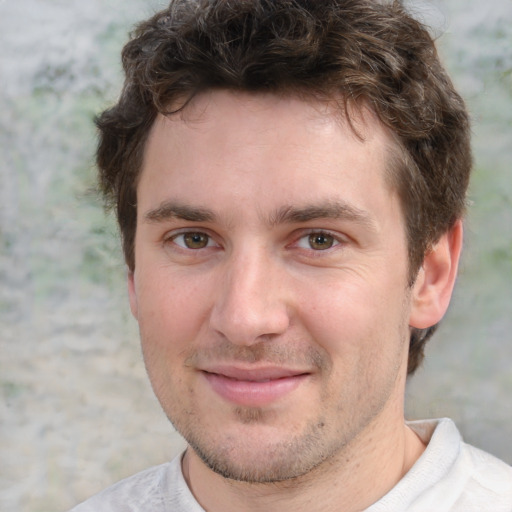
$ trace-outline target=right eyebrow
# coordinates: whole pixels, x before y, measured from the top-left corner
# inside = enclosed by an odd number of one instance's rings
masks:
[[[313,204],[302,207],[298,207],[290,206],[281,208],[273,215],[269,221],[270,225],[286,223],[301,223],[308,222],[320,219],[345,219],[365,226],[372,231],[376,231],[376,226],[375,222],[368,212],[346,203],[338,201],[327,201],[317,204]]]
[[[183,205],[172,201],[165,201],[157,207],[148,211],[144,215],[144,221],[151,223],[160,222],[174,218],[194,222],[213,222],[215,219],[215,214],[210,210],[202,208]]]

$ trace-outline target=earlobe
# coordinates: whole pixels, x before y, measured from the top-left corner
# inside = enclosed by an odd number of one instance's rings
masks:
[[[426,255],[413,287],[410,326],[422,329],[427,328],[439,322],[447,310],[453,290],[457,274],[458,265],[462,247],[463,235],[462,221],[458,220],[450,230],[444,234],[431,250]]]
[[[137,297],[134,276],[134,271],[129,270],[127,276],[128,291],[129,295],[130,308],[133,316],[138,320],[138,310]]]

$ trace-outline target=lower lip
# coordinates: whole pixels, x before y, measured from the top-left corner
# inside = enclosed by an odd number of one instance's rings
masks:
[[[219,395],[226,400],[237,405],[252,407],[259,407],[270,404],[276,401],[295,390],[308,376],[304,374],[261,382],[237,380],[233,379],[217,374],[203,372],[203,374],[213,390]]]

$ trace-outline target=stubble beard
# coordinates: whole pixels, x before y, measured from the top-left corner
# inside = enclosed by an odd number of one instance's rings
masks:
[[[194,421],[195,414],[190,411],[186,415],[168,416],[178,432],[183,436],[189,446],[208,468],[226,479],[251,484],[278,484],[282,487],[293,486],[299,481],[303,484],[330,468],[338,461],[351,459],[351,443],[368,425],[385,406],[386,400],[382,395],[380,400],[373,403],[364,416],[357,412],[339,409],[335,411],[345,419],[333,427],[333,421],[323,416],[312,418],[298,433],[286,435],[286,425],[281,427],[285,433],[276,440],[264,437],[265,427],[275,419],[275,414],[262,408],[236,407],[233,412],[240,424],[254,429],[255,435],[248,434],[244,436],[216,436],[209,431],[208,426],[199,421]]]
[[[390,397],[400,370],[398,362],[394,374],[384,381],[370,403],[362,390],[339,391],[340,395],[333,401],[326,390],[319,400],[329,404],[338,403],[337,411],[326,410],[312,418],[298,431],[278,439],[261,439],[266,426],[273,425],[277,414],[268,409],[255,407],[233,407],[233,413],[240,425],[247,426],[247,436],[227,434],[223,431],[218,435],[212,434],[208,424],[184,397],[176,397],[176,393],[165,393],[170,400],[160,400],[170,421],[187,442],[189,446],[208,468],[227,479],[252,484],[268,484],[295,485],[296,480],[307,476],[312,477],[338,461],[351,459],[353,442],[384,409]],[[236,352],[236,357],[230,360],[284,362],[291,361],[290,352],[274,352],[266,350],[270,346],[264,342],[259,347],[234,347],[230,356]],[[313,362],[327,382],[332,369],[332,364],[328,355],[321,350],[312,350],[308,353],[302,353],[301,357]],[[358,395],[356,403],[366,403],[363,411],[346,407],[351,402],[350,393]],[[187,362],[193,367],[196,363],[196,356],[194,353]],[[216,353],[230,352],[219,348]],[[340,396],[346,391],[348,399]],[[253,426],[255,436],[249,435]],[[338,414],[344,417],[340,423]],[[259,441],[260,448],[254,448]],[[155,390],[158,397],[163,398]]]
[[[241,482],[267,484],[287,481],[303,476],[328,459],[336,447],[328,446],[325,440],[334,436],[325,435],[331,428],[323,417],[312,419],[295,432],[286,435],[287,425],[281,425],[278,412],[262,407],[233,406],[231,412],[236,422],[248,435],[233,435],[223,432],[216,436],[194,408],[183,400],[178,399],[178,403],[174,400],[173,406],[164,406],[167,416],[175,428],[184,438],[189,446],[208,468],[225,478]],[[310,347],[301,350],[291,347],[277,347],[264,341],[255,345],[247,347],[236,346],[226,343],[209,350],[191,354],[186,361],[186,366],[197,367],[200,361],[207,359],[246,362],[263,362],[275,364],[304,366],[317,369],[322,378],[327,379],[332,370],[331,358],[322,348]],[[282,431],[278,439],[273,439],[268,434],[277,431]],[[337,444],[343,444],[343,439],[338,438]],[[301,415],[305,411],[298,411]]]
[[[273,442],[269,441],[254,449],[257,439],[249,435],[232,442],[220,440],[197,428],[189,428],[178,421],[174,423],[175,427],[185,439],[189,446],[208,468],[226,479],[251,484],[278,484],[282,487],[294,486],[298,483],[305,484],[337,464],[346,464],[355,454],[353,443],[385,406],[386,400],[382,399],[366,409],[366,413],[363,417],[353,411],[339,410],[337,414],[344,415],[344,421],[334,429],[331,422],[323,418],[317,418],[305,426],[301,432]],[[265,425],[268,411],[250,408],[237,408],[236,414],[241,423],[257,427]]]
[[[325,425],[322,421],[312,425],[301,435],[285,441],[269,444],[263,448],[259,454],[247,455],[242,461],[239,453],[232,453],[243,451],[243,446],[209,446],[209,442],[196,435],[184,435],[190,447],[208,468],[226,479],[253,484],[261,484],[280,483],[296,479],[309,473],[324,462],[331,454],[331,449],[319,450],[322,441]],[[257,409],[239,408],[236,413],[243,423],[261,423],[266,412]],[[244,442],[251,443],[253,439],[247,438]]]

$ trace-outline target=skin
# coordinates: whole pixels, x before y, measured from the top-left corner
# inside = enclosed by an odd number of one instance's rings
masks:
[[[157,118],[149,138],[137,193],[138,211],[134,271],[129,274],[130,307],[139,324],[145,362],[154,391],[171,421],[190,444],[182,463],[187,484],[206,511],[254,510],[362,510],[390,490],[424,451],[422,441],[404,425],[403,405],[410,326],[422,328],[437,322],[446,311],[454,281],[463,233],[459,222],[427,256],[413,287],[408,286],[408,267],[404,220],[399,199],[386,180],[386,163],[393,148],[390,135],[367,108],[350,116],[361,137],[328,104],[270,95],[251,95],[219,91],[198,95],[181,115]]]

